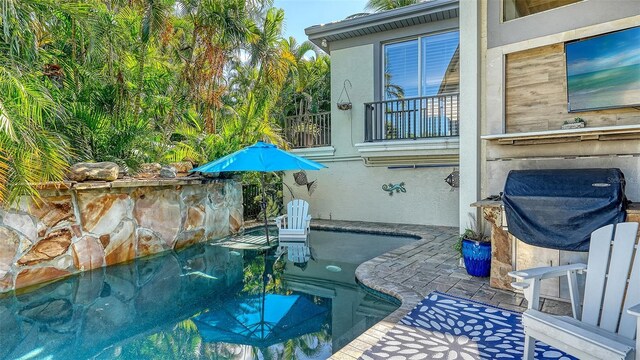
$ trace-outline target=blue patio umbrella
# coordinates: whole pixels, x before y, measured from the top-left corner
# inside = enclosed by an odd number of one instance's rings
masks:
[[[264,223],[265,227],[267,244],[269,244],[269,237],[266,210],[266,194],[264,184],[264,173],[277,171],[300,170],[319,170],[327,167],[319,163],[309,160],[303,158],[277,148],[275,145],[262,142],[258,142],[250,146],[214,161],[191,170],[192,172],[213,173],[228,172],[253,171],[262,172],[262,208],[264,215]]]
[[[236,300],[226,304],[223,308],[202,314],[193,319],[199,331],[202,338],[205,342],[221,342],[254,346],[264,348],[306,334],[320,331],[328,312],[328,308],[317,305],[304,296],[296,295],[262,294]]]

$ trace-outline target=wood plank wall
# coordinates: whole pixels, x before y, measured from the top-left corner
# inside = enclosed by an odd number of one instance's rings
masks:
[[[565,120],[571,121],[578,116],[584,119],[589,127],[640,124],[640,109],[630,108],[568,113],[567,108],[566,76],[564,44],[560,43],[509,54],[506,58],[505,73],[505,110],[506,132],[513,133],[552,130],[560,129]]]

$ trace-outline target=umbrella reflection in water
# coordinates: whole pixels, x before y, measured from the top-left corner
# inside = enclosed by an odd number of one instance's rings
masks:
[[[266,348],[306,334],[314,333],[320,331],[329,313],[329,309],[314,303],[309,296],[296,294],[292,295],[266,294],[266,284],[273,278],[266,272],[272,267],[267,265],[265,252],[265,269],[262,275],[262,290],[260,294],[250,295],[227,302],[221,307],[199,315],[194,319],[203,340],[210,343],[219,342],[254,346],[260,348]]]

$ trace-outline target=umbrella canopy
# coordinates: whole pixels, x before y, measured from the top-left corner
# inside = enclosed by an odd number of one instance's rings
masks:
[[[193,321],[197,326],[201,336],[205,342],[221,342],[254,346],[261,348],[265,348],[305,334],[319,332],[326,319],[328,309],[315,304],[305,297],[298,295],[265,294],[236,300],[226,305],[221,309],[205,313],[196,317]]]
[[[251,171],[266,172],[296,170],[319,170],[327,167],[316,162],[302,158],[291,153],[281,150],[274,145],[262,142],[258,142],[253,145],[192,170],[192,172],[214,173],[236,171]]]

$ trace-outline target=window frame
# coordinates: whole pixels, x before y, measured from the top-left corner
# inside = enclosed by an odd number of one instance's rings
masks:
[[[579,0],[573,3],[563,5],[549,9],[523,16],[522,16],[507,20],[505,18],[505,8],[504,4],[505,0],[499,0],[499,19],[501,24],[519,20],[531,16],[545,13],[559,9],[574,5],[589,1],[590,0]]]
[[[418,73],[417,75],[419,80],[418,89],[418,98],[423,96],[422,71],[422,39],[426,37],[435,36],[448,33],[457,32],[458,34],[458,47],[461,41],[459,36],[460,32],[459,28],[451,28],[439,31],[403,37],[383,42],[380,43],[380,62],[381,66],[378,75],[380,79],[379,89],[380,93],[380,101],[384,101],[391,100],[386,98],[385,83],[385,74],[386,62],[385,49],[387,45],[395,44],[415,40],[417,40],[418,46]],[[441,95],[454,94],[453,93],[447,93]],[[416,98],[415,96],[410,98]]]

